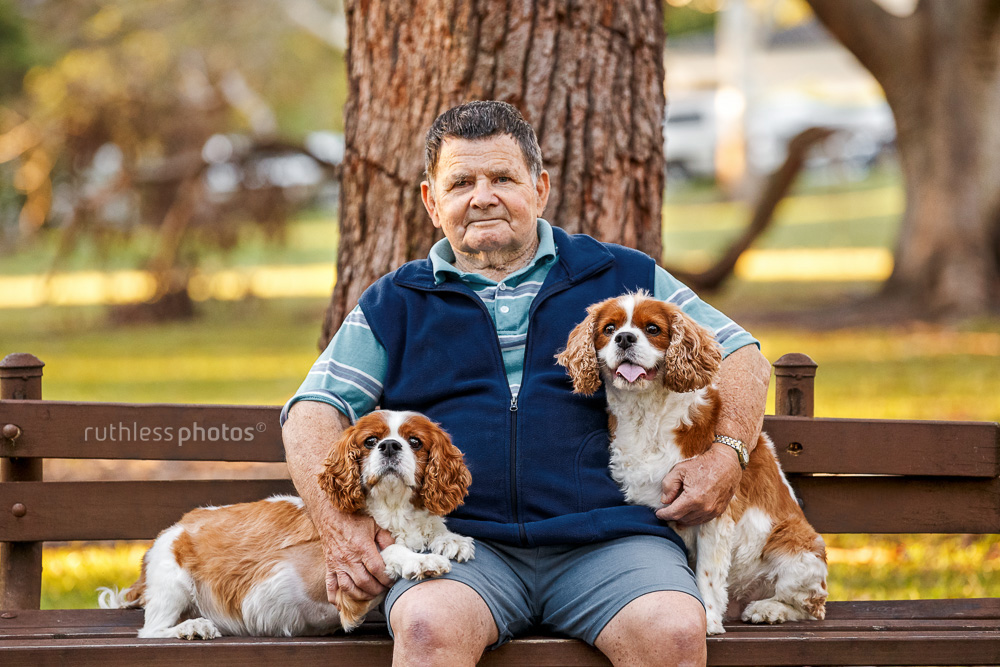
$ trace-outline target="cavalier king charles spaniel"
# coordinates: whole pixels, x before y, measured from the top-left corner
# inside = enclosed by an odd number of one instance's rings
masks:
[[[369,602],[357,601],[337,593],[336,606],[327,600],[325,552],[300,497],[277,496],[262,501],[192,510],[173,526],[160,533],[144,557],[139,581],[124,591],[102,588],[98,603],[103,608],[144,607],[146,619],[139,638],[211,639],[222,635],[291,636],[326,634],[342,626],[346,632],[356,628],[381,598]],[[438,425],[416,412],[377,411],[360,418],[333,447],[317,480],[334,505],[345,512],[366,512],[396,540],[381,552],[390,578],[420,579],[449,572],[451,559],[464,561],[474,557],[474,541],[449,531],[442,517],[463,503],[472,479],[460,452]]]
[[[672,304],[654,299],[641,291],[591,305],[586,318],[571,332],[566,350],[557,355],[557,362],[567,368],[576,393],[591,395],[605,383],[609,414],[610,472],[630,503],[661,509],[662,479],[678,463],[701,454],[712,446],[720,411],[720,395],[712,383],[723,355],[712,334]],[[771,623],[824,618],[827,594],[825,545],[820,535],[807,522],[779,466],[771,441],[763,433],[751,453],[736,494],[723,515],[703,525],[676,528],[685,543],[706,609],[708,634],[724,633],[723,620],[731,603],[744,622]]]

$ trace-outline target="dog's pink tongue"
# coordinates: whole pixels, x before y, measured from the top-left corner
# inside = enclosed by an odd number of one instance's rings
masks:
[[[629,363],[622,363],[617,369],[616,373],[624,378],[631,383],[636,381],[636,379],[646,374],[646,370],[637,365]]]

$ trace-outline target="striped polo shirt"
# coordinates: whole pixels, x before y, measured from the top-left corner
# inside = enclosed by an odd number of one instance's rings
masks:
[[[517,395],[521,381],[530,307],[551,268],[559,259],[550,224],[538,218],[539,246],[533,259],[527,266],[497,282],[475,273],[465,273],[456,268],[454,252],[446,239],[438,241],[429,252],[436,284],[454,280],[463,283],[476,293],[490,313],[496,330],[512,395]],[[387,366],[387,353],[372,332],[360,306],[356,306],[346,318],[330,343],[313,365],[298,391],[286,404],[281,412],[280,423],[284,424],[291,406],[302,399],[332,404],[353,422],[379,405]],[[656,266],[653,297],[675,304],[694,319],[713,332],[726,355],[748,344],[759,344],[750,334],[704,301],[663,269]]]

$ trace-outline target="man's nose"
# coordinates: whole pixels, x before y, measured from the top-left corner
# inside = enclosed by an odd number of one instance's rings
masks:
[[[636,335],[631,332],[619,332],[614,339],[619,348],[626,350],[636,343],[637,339]]]
[[[394,454],[402,450],[402,444],[398,441],[393,439],[381,441],[378,445],[378,449],[381,453]]]
[[[495,193],[491,184],[488,179],[477,179],[472,195],[472,205],[478,208],[484,208],[497,204],[497,199]]]

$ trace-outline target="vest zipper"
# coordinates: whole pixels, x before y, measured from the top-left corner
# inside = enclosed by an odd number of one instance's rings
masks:
[[[515,522],[518,526],[522,546],[527,546],[527,541],[526,530],[520,519],[518,511],[518,499],[516,477],[517,453],[517,395],[512,395],[510,404],[511,422],[511,448],[510,446],[511,460],[510,489],[511,493],[512,512]]]
[[[511,463],[510,478],[511,508],[514,521],[518,526],[521,545],[528,546],[528,540],[525,527],[521,520],[518,510],[517,477],[516,473],[517,457],[517,396],[512,394],[509,409],[511,417],[510,450]],[[531,321],[539,303],[553,294],[567,289],[573,285],[568,280],[540,291],[535,297],[529,309],[528,320],[528,330],[525,342],[525,351],[524,366],[522,374],[522,387],[528,375],[528,365],[530,360],[528,343],[531,338]],[[480,298],[467,289],[460,289],[448,284],[442,286],[444,290],[462,294],[472,299],[486,316],[488,320],[492,325],[492,319],[487,308]],[[502,352],[498,338],[494,335],[496,342],[496,349],[499,353],[499,359],[500,369],[505,381],[507,381]]]

